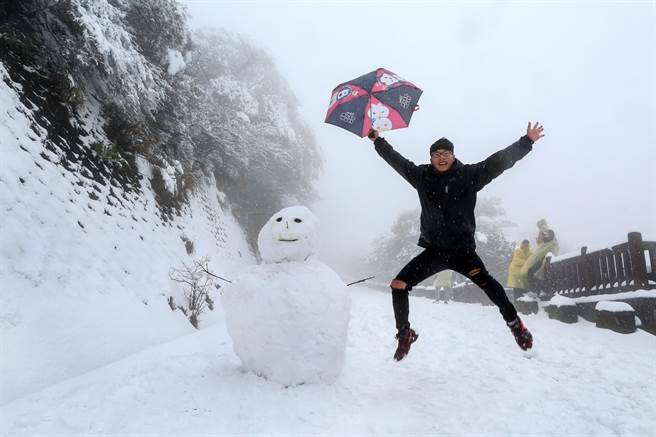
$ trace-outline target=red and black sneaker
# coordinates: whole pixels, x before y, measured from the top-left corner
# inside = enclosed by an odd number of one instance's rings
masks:
[[[414,343],[418,338],[418,334],[412,329],[409,328],[401,332],[396,335],[396,339],[398,340],[398,345],[394,355],[394,360],[398,361],[402,360],[409,352],[412,343]]]
[[[532,348],[533,342],[533,338],[529,330],[525,326],[522,321],[518,316],[516,319],[512,321],[507,323],[507,325],[510,329],[515,338],[518,345],[521,349],[525,351]]]

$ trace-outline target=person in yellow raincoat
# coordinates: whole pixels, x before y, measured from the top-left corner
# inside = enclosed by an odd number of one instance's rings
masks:
[[[513,289],[515,298],[516,298],[524,292],[527,287],[525,282],[525,278],[521,276],[521,270],[527,259],[531,256],[530,244],[529,240],[523,240],[520,246],[515,251],[509,266],[508,275],[507,286]]]
[[[559,244],[554,231],[550,229],[545,219],[542,219],[536,223],[539,231],[536,240],[538,244],[534,252],[528,258],[521,269],[519,277],[523,284],[529,288],[544,280],[544,262],[547,254],[550,253],[557,256],[559,252]]]

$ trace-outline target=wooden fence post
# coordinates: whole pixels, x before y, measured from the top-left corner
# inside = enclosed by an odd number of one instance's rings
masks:
[[[553,291],[555,288],[553,275],[551,269],[551,256],[547,256],[545,259],[544,274],[545,274],[544,289],[543,291],[549,296],[553,296]]]
[[[628,249],[631,267],[631,275],[635,286],[637,287],[647,285],[648,282],[646,265],[642,236],[640,232],[630,232],[628,235]]]
[[[579,260],[579,265],[581,277],[580,279],[581,281],[580,286],[579,295],[587,296],[590,290],[591,286],[591,281],[588,263],[587,256],[587,246],[583,246],[581,249],[581,254]]]

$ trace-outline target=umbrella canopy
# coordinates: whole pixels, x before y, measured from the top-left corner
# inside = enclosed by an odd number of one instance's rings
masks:
[[[423,91],[413,84],[390,71],[383,68],[378,69],[350,81],[340,84],[333,90],[325,122],[341,127],[361,137],[366,136],[371,128],[382,131],[407,127],[414,112],[418,107],[417,103]]]

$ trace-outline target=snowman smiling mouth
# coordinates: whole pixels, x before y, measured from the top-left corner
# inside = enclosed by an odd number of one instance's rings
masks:
[[[279,238],[279,241],[284,242],[295,242],[299,240],[297,239],[287,239]]]

